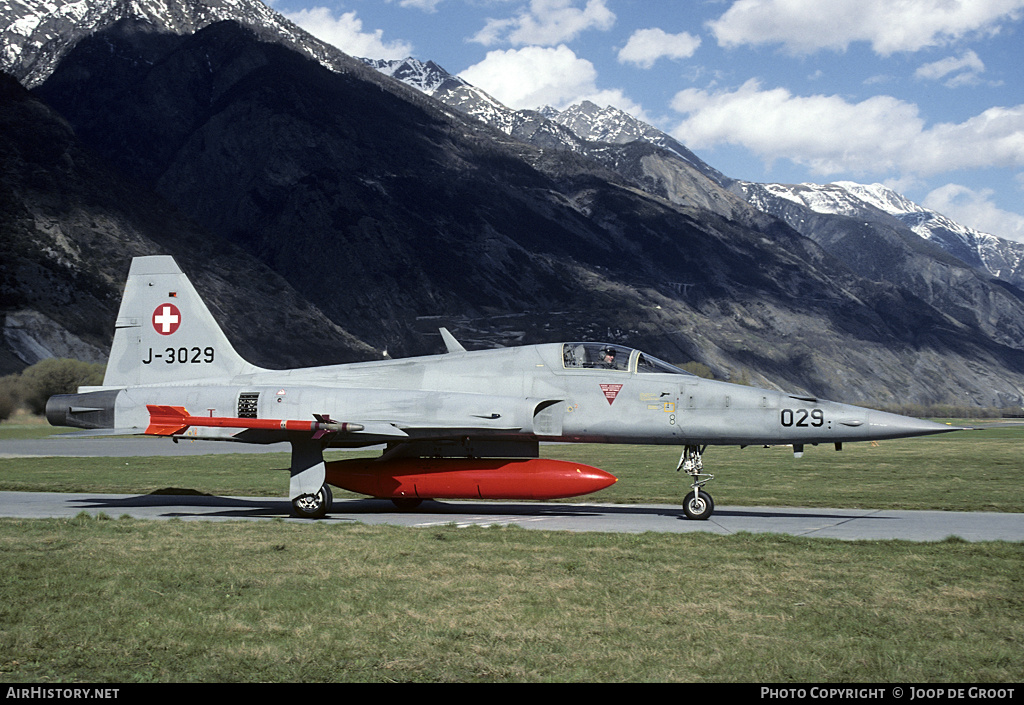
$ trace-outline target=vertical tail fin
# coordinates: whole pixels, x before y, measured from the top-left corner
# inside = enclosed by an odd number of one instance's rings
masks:
[[[236,375],[260,370],[244,360],[233,348],[192,284],[171,256],[148,256],[133,258],[119,311],[104,386],[123,386],[183,382],[214,378],[229,378]]]

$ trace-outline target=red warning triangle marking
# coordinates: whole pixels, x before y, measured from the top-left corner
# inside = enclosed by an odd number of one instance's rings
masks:
[[[610,406],[614,402],[623,385],[621,384],[599,384]]]

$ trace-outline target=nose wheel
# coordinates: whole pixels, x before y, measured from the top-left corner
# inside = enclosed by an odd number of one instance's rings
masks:
[[[687,517],[692,520],[707,520],[713,512],[714,508],[714,504],[710,494],[699,490],[694,493],[687,494],[683,506],[683,510]]]
[[[707,520],[714,511],[714,503],[710,495],[702,489],[705,484],[714,479],[714,475],[703,472],[702,454],[706,446],[686,445],[684,449],[676,470],[685,472],[692,478],[691,491],[684,497],[683,510],[686,516],[692,520]]]

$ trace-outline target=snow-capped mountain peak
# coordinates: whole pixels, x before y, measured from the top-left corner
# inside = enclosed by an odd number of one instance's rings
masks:
[[[876,183],[867,185],[849,181],[840,181],[827,184],[792,184],[735,182],[734,189],[741,191],[749,202],[764,211],[782,217],[801,233],[804,220],[780,207],[781,202],[805,207],[816,213],[844,216],[866,221],[889,223],[891,227],[902,227],[935,244],[966,263],[979,267],[1000,278],[1024,285],[1024,246],[965,226],[942,214],[924,207],[883,185]]]
[[[315,38],[258,0],[0,0],[0,38],[3,48],[0,58],[0,68],[16,77],[27,87],[37,87],[49,76],[63,57],[83,38],[123,20],[146,24],[177,34],[188,34],[219,21],[232,20],[246,25],[263,34],[268,33],[335,70],[342,70],[351,65],[344,54]]]
[[[849,181],[838,181],[833,183],[848,193],[864,202],[892,215],[927,212],[926,210],[906,197],[879,183],[867,185]]]
[[[720,185],[726,181],[724,176],[707,165],[678,141],[654,127],[613,106],[601,107],[590,101],[583,101],[560,111],[548,105],[532,110],[515,110],[504,105],[484,91],[449,73],[432,61],[424,62],[411,57],[401,60],[361,60],[368,65],[411,86],[461,112],[481,120],[502,131],[542,146],[557,147],[574,151],[583,151],[583,141],[621,145],[636,141],[643,141],[671,151]]]
[[[589,101],[583,101],[553,115],[552,119],[571,129],[582,138],[590,141],[623,144],[646,137],[651,128],[625,112],[613,106],[602,108]]]
[[[432,95],[445,84],[450,82],[467,85],[463,80],[451,74],[432,61],[423,62],[413,57],[408,57],[401,60],[383,60],[361,59],[368,65],[380,72],[415,88],[428,95]]]

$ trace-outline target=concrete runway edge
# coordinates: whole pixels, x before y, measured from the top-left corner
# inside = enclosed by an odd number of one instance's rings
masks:
[[[638,505],[526,502],[456,502],[426,501],[417,511],[397,511],[389,501],[368,499],[336,500],[332,511],[323,522],[338,523],[392,524],[411,527],[516,525],[528,529],[633,533],[652,532],[680,533],[701,531],[725,536],[740,533],[772,533],[849,540],[877,540],[940,541],[953,536],[968,541],[1024,541],[1024,514],[817,508],[721,506],[708,521],[689,521],[678,505]],[[155,520],[266,520],[311,521],[290,518],[288,500],[262,497],[229,497],[194,495],[129,495],[90,493],[0,492],[0,516],[18,518],[71,518],[84,511],[89,514]]]

